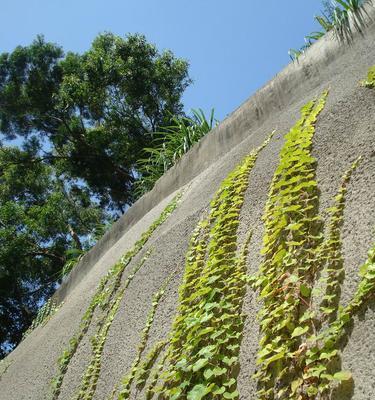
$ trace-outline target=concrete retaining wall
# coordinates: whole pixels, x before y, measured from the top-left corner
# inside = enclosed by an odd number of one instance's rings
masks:
[[[339,45],[328,36],[317,43],[298,62],[290,65],[246,102],[190,152],[156,184],[155,188],[132,207],[85,257],[56,293],[55,299],[65,302],[47,323],[36,328],[6,358],[0,366],[0,400],[38,400],[51,398],[51,380],[56,377],[58,360],[76,334],[101,280],[109,270],[159,216],[181,185],[185,189],[181,200],[174,212],[153,234],[124,271],[120,287],[125,288],[125,281],[132,275],[132,281],[126,288],[105,340],[100,365],[100,373],[93,400],[107,399],[114,388],[132,368],[155,295],[168,279],[168,285],[154,316],[143,357],[161,340],[168,340],[179,303],[178,293],[185,271],[185,261],[191,235],[199,220],[206,214],[211,200],[225,178],[249,152],[261,144],[272,130],[276,130],[275,136],[259,156],[251,172],[244,201],[239,218],[238,244],[242,243],[251,228],[252,234],[246,271],[251,275],[258,272],[264,260],[260,252],[263,246],[264,224],[262,220],[272,179],[280,159],[280,152],[285,142],[285,135],[300,117],[300,108],[329,88],[327,102],[318,119],[313,140],[312,155],[316,160],[316,179],[319,190],[319,215],[328,226],[327,208],[331,206],[344,172],[360,154],[363,160],[349,183],[341,232],[345,274],[341,286],[340,304],[345,306],[353,297],[359,282],[358,270],[367,257],[367,252],[374,242],[375,212],[375,90],[361,87],[358,82],[364,78],[370,66],[375,64],[375,22],[367,28],[363,38],[356,34],[351,45]],[[340,351],[343,370],[352,371],[353,381],[331,400],[371,400],[374,394],[375,338],[375,304],[373,300],[356,316],[347,338]],[[256,399],[257,381],[251,378],[259,367],[256,363],[260,337],[257,315],[262,300],[249,287],[244,298],[242,313],[246,316],[239,356],[240,369],[237,381],[240,399]],[[98,309],[65,371],[59,400],[75,399],[93,355],[92,344],[107,312]],[[144,393],[132,389],[130,400],[142,400]],[[375,0],[368,4],[369,15],[375,18]],[[147,253],[149,254],[141,269],[137,269]]]
[[[294,104],[304,97],[305,93],[318,87],[332,72],[330,65],[344,54],[350,52],[356,41],[360,40],[363,33],[357,31],[354,25],[350,43],[344,43],[337,40],[332,31],[314,44],[296,61],[291,63],[231,114],[187,153],[182,158],[178,163],[159,179],[152,190],[137,201],[111,228],[95,246],[88,252],[74,269],[65,279],[54,295],[54,301],[60,304],[90,269],[128,230],[148,212],[169,195],[188,183],[223,155],[227,153],[264,123],[270,116]],[[364,30],[364,35],[375,31],[375,26],[371,21],[375,19],[375,0],[370,0],[365,4],[363,16],[369,25]]]

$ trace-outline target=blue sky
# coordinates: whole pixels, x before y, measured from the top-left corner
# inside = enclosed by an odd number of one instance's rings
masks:
[[[190,74],[195,83],[185,92],[184,101],[186,109],[202,107],[206,112],[214,107],[217,118],[221,120],[276,74],[289,62],[288,49],[301,47],[305,35],[318,28],[312,17],[321,11],[321,0],[270,0],[266,1],[246,0],[52,0],[1,0],[2,17],[0,27],[0,51],[12,51],[16,45],[28,45],[37,34],[44,34],[47,40],[62,45],[64,49],[79,52],[87,50],[94,37],[100,32],[109,31],[122,36],[128,33],[141,32],[160,49],[170,49],[178,56],[188,59],[190,63]]]

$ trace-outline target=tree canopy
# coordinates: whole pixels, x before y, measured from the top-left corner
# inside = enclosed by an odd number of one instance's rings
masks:
[[[161,126],[169,124],[172,116],[184,114],[181,99],[183,92],[190,83],[187,61],[177,58],[169,51],[160,52],[141,35],[129,35],[125,39],[106,32],[96,38],[87,52],[79,54],[69,52],[65,55],[60,46],[46,42],[40,35],[29,47],[17,47],[11,54],[5,53],[0,56],[0,130],[6,139],[21,138],[26,141],[47,141],[50,149],[45,156],[62,172],[74,178],[81,179],[99,200],[101,205],[122,213],[125,206],[133,201],[132,186],[136,176],[135,165],[144,147],[149,144],[150,134]]]
[[[160,52],[141,35],[130,35],[124,38],[106,32],[98,36],[88,51],[81,54],[69,52],[39,36],[28,46],[19,46],[13,52],[0,54],[0,359],[20,341],[23,333],[30,325],[38,309],[55,290],[72,251],[85,251],[94,243],[96,233],[112,219],[118,217],[134,200],[134,183],[139,176],[137,162],[143,155],[143,148],[154,146],[153,133],[170,124],[173,118],[184,116],[181,98],[190,82],[187,61],[177,58],[169,51]]]
[[[0,152],[0,356],[20,341],[23,332],[31,323],[39,306],[52,294],[61,275],[62,269],[68,258],[67,249],[84,250],[90,246],[90,237],[98,224],[103,222],[105,214],[91,199],[88,191],[65,182],[47,164],[35,161],[35,149],[20,150],[14,147],[1,147]]]

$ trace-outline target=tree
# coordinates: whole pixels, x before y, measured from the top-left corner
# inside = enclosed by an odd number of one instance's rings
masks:
[[[132,187],[136,176],[135,167],[143,148],[150,145],[150,132],[156,131],[159,127],[169,124],[172,115],[184,115],[180,97],[191,81],[188,76],[188,63],[184,60],[176,58],[170,51],[160,52],[141,35],[128,35],[126,39],[107,33],[98,36],[88,51],[81,55],[73,53],[64,54],[60,47],[44,41],[43,37],[38,37],[29,47],[18,47],[10,54],[1,54],[0,59],[0,130],[6,139],[21,137],[25,140],[48,141],[51,150],[46,155],[61,173],[83,180],[103,206],[107,206],[116,211],[124,212],[124,207],[133,201]]]
[[[12,147],[0,147],[0,359],[22,339],[22,334],[30,325],[39,307],[54,291],[67,257],[66,251],[73,248],[84,249],[90,246],[89,234],[94,231],[97,224],[104,220],[105,216],[98,206],[93,203],[87,190],[65,182],[56,173],[52,167],[38,158],[38,148],[34,145],[22,150]]]
[[[177,58],[169,51],[160,52],[141,35],[130,35],[125,38],[106,33],[97,37],[88,51],[82,54],[65,53],[61,47],[46,41],[39,35],[30,46],[16,48],[13,52],[0,54],[0,357],[16,345],[22,338],[22,334],[30,325],[38,309],[55,290],[62,273],[73,266],[71,255],[85,251],[94,243],[98,232],[134,201],[134,182],[139,176],[137,161],[141,157],[143,149],[154,145],[153,135],[160,127],[169,124],[174,116],[184,116],[181,96],[190,82],[187,61]],[[9,141],[15,139],[21,148],[9,147]]]

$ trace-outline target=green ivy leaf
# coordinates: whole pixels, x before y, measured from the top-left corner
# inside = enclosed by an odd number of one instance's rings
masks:
[[[215,375],[213,369],[205,369],[203,373],[204,376],[206,380],[210,380],[211,377]]]
[[[222,386],[222,387],[219,388],[214,390],[212,393],[215,395],[221,395],[225,392],[226,388]]]
[[[239,357],[235,357],[235,356],[230,358],[226,356],[225,356],[222,361],[226,364],[230,366],[236,362],[237,362],[238,358]]]
[[[335,373],[333,376],[334,379],[338,381],[347,381],[352,379],[352,375],[350,371],[342,371]]]
[[[291,283],[297,283],[299,281],[299,277],[297,275],[293,274],[288,277],[288,282]]]
[[[313,386],[309,386],[307,390],[307,394],[311,397],[312,396],[314,396],[318,394],[318,390],[317,388]]]
[[[273,362],[283,358],[285,355],[285,351],[283,351],[271,357],[264,361],[265,365],[268,365]]]
[[[324,352],[320,355],[319,359],[324,360],[322,359],[326,359],[328,360],[334,357],[338,352],[336,349],[330,352]]]
[[[291,337],[293,338],[298,337],[306,333],[308,330],[309,329],[308,326],[304,326],[306,327],[296,327],[293,332]]]
[[[303,379],[301,378],[297,378],[299,379],[294,380],[291,384],[292,393],[295,393],[299,387],[303,384]]]
[[[191,391],[187,394],[187,399],[190,400],[200,400],[212,390],[202,384],[197,384],[199,385],[195,385]]]
[[[309,296],[311,292],[311,288],[310,288],[306,285],[305,284],[301,284],[300,287],[300,291],[302,295],[302,296],[307,297]]]
[[[213,369],[213,372],[215,376],[219,376],[223,375],[227,373],[227,369],[225,368],[221,368],[217,367]]]
[[[203,359],[199,359],[193,366],[193,371],[196,372],[198,371],[206,365],[207,365],[208,361],[206,358],[201,358]]]
[[[228,393],[230,392],[225,392],[223,395],[224,398],[227,399],[237,399],[239,396],[239,394],[237,390],[233,391],[235,392]]]
[[[236,382],[237,381],[233,378],[230,379],[230,380],[223,383],[223,385],[229,387],[233,386]]]

